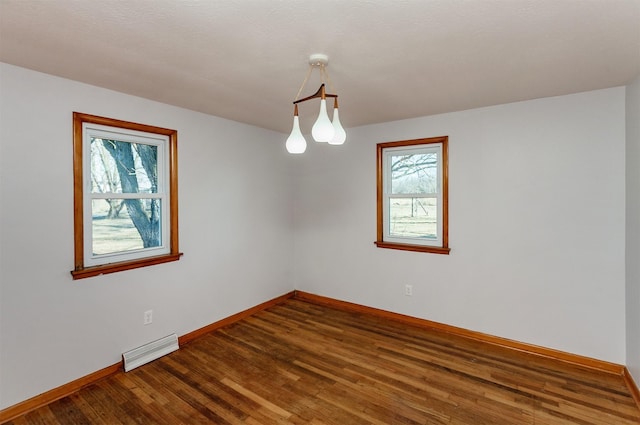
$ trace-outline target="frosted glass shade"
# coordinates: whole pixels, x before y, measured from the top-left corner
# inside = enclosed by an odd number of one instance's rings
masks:
[[[329,142],[329,144],[334,145],[341,145],[345,143],[346,137],[346,133],[339,119],[339,109],[334,107],[333,118],[334,136]]]
[[[294,118],[292,131],[286,142],[286,148],[289,153],[296,154],[304,153],[306,149],[307,145],[306,140],[301,132],[299,124],[299,119],[297,115],[295,115]]]
[[[328,142],[333,139],[335,132],[334,127],[328,116],[327,112],[326,103],[326,99],[322,99],[321,102],[319,115],[317,119],[312,128],[312,135],[313,139],[317,142]]]

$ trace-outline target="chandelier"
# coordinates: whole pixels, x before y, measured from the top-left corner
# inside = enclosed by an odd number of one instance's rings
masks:
[[[324,142],[333,145],[342,145],[346,139],[346,133],[339,120],[338,103],[338,95],[326,93],[325,84],[325,80],[333,90],[326,68],[328,64],[328,56],[324,54],[312,54],[309,59],[309,69],[294,101],[294,115],[292,131],[286,142],[286,148],[289,153],[298,154],[305,152],[307,143],[300,129],[298,114],[298,104],[314,99],[320,98],[320,111],[317,119],[312,128],[311,132],[313,139],[317,142]],[[321,84],[317,92],[310,96],[299,99],[300,94],[304,88],[311,74],[314,69],[318,69],[321,77]],[[327,112],[326,101],[327,98],[334,98],[334,103],[333,120],[330,120]]]

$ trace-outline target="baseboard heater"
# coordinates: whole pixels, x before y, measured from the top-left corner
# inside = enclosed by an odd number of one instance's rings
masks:
[[[152,361],[179,349],[178,339],[175,333],[126,352],[122,354],[124,366],[124,371],[127,372],[135,368]]]

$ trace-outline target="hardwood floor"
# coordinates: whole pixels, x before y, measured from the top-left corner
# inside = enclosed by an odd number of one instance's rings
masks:
[[[51,404],[13,420],[9,424],[256,424],[471,424],[591,424],[614,425],[640,424],[640,412],[621,377],[531,355],[364,314],[343,311],[290,298],[285,302],[195,340],[174,353],[127,373],[118,373]]]

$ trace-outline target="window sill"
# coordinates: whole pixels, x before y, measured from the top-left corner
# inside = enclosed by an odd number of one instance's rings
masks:
[[[179,260],[183,253],[179,253],[175,254],[168,254],[125,262],[121,262],[90,267],[81,268],[71,271],[74,280],[81,279],[112,273],[138,268],[175,261]]]
[[[450,251],[450,247],[441,247],[417,245],[393,243],[382,241],[375,241],[374,244],[379,248],[384,248],[401,250],[419,252],[420,252],[449,255]]]

